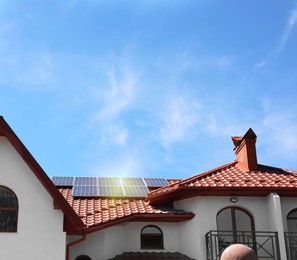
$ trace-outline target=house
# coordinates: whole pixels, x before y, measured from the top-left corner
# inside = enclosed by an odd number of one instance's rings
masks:
[[[184,180],[167,180],[160,178],[129,178],[56,176],[50,179],[6,122],[3,117],[0,117],[0,237],[1,259],[65,259],[69,260],[144,259],[197,259],[218,260],[223,249],[232,243],[243,243],[254,249],[259,259],[290,260],[297,259],[297,172],[259,164],[256,151],[256,135],[251,128],[242,136],[232,137],[236,157],[234,161]]]

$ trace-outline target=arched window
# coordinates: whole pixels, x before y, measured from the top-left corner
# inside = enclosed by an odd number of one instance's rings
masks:
[[[85,255],[81,255],[77,257],[76,256],[75,260],[92,260],[89,256]]]
[[[297,232],[297,209],[293,209],[295,210],[290,211],[288,215],[287,216],[287,220],[288,232]]]
[[[141,231],[141,249],[162,249],[164,248],[163,243],[163,233],[161,229],[156,226],[152,225],[147,225],[149,226],[145,226]]]
[[[18,209],[18,201],[16,195],[9,189],[5,187],[1,186],[0,187],[0,232],[16,232],[17,230]]]
[[[255,229],[254,226],[254,221],[252,216],[247,210],[237,207],[229,207],[225,208],[218,212],[217,217],[217,228],[219,235],[219,239],[220,247],[225,247],[231,244],[238,243],[243,243],[244,237],[247,235],[253,238]],[[253,242],[247,246],[253,247],[254,248],[255,246]],[[253,241],[253,239],[250,240]]]

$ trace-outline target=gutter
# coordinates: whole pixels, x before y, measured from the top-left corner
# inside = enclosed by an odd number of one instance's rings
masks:
[[[86,240],[87,235],[85,232],[82,237],[82,238],[79,239],[69,243],[66,246],[66,260],[70,260],[70,247],[71,247],[82,242]]]

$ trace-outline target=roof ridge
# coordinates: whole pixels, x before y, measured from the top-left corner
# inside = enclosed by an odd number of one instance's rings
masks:
[[[182,181],[181,180],[181,184],[184,184],[192,181],[193,180],[199,179],[204,177],[212,173],[216,172],[225,168],[226,168],[236,165],[238,163],[235,159],[235,161],[228,163],[218,167],[212,169],[199,174],[191,177]]]
[[[297,174],[297,171],[285,168],[278,167],[261,164],[257,164],[261,167],[265,167],[271,169],[275,169],[288,172],[293,172]]]
[[[165,190],[171,187],[180,187],[187,183],[188,183],[199,178],[202,178],[212,173],[237,164],[238,163],[235,159],[235,161],[231,162],[228,163],[210,170],[208,171],[203,172],[199,174],[197,174],[193,176],[176,182],[164,187],[161,187],[148,193],[148,196],[152,194],[157,194],[163,190]]]

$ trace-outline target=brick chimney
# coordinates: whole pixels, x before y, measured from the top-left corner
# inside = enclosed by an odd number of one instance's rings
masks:
[[[242,166],[245,170],[250,171],[257,171],[258,169],[257,157],[256,152],[256,139],[257,137],[253,130],[250,128],[243,137],[237,136],[235,136],[231,137],[233,142],[235,146],[234,150],[237,157],[237,160],[239,164],[239,166]]]

